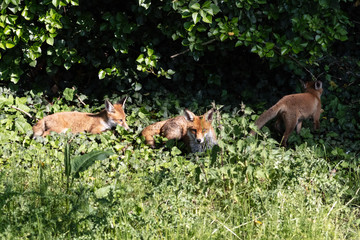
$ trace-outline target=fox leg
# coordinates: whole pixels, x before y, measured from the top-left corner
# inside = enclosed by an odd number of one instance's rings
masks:
[[[284,131],[282,125],[282,118],[280,117],[278,117],[274,125],[275,129],[280,133]]]
[[[302,127],[302,121],[299,121],[297,125],[296,126],[296,131],[298,135]]]
[[[283,135],[283,138],[281,144],[282,146],[286,147],[287,142],[288,138],[292,132],[295,128],[297,124],[296,116],[284,116],[285,131]],[[301,129],[301,124],[300,127]]]
[[[150,146],[151,148],[155,148],[155,142],[153,136],[146,136],[145,138],[146,144]]]
[[[316,130],[320,128],[320,121],[319,123],[320,115],[320,111],[319,114],[317,114],[313,117],[314,121],[314,129]]]
[[[162,135],[164,137],[165,137],[170,140],[170,139],[174,139],[179,140],[182,138],[181,129],[174,129],[174,130],[170,132],[171,131],[167,132],[169,131],[162,132],[161,136]]]

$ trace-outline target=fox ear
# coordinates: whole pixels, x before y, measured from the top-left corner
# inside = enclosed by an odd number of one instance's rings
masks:
[[[205,120],[209,122],[212,122],[213,118],[214,109],[209,110],[208,112],[206,112],[204,116],[205,116]]]
[[[123,109],[125,109],[125,105],[127,98],[128,97],[125,97],[118,102],[120,104],[121,104]]]
[[[315,90],[321,89],[322,87],[322,82],[321,81],[317,81],[316,83],[315,81]]]
[[[107,100],[105,100],[105,108],[107,112],[114,112],[114,110],[115,110],[113,105]]]
[[[187,109],[185,109],[184,112],[184,116],[187,121],[193,122],[195,117],[195,114],[190,111]]]

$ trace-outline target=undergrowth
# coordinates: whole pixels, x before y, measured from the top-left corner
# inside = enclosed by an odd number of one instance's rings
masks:
[[[360,236],[359,225],[359,161],[358,156],[339,151],[334,152],[325,144],[309,144],[305,141],[296,145],[299,136],[295,137],[289,149],[283,148],[265,132],[261,137],[247,137],[253,122],[252,110],[244,106],[230,111],[225,107],[221,112],[217,111],[214,126],[218,135],[219,145],[204,153],[190,154],[182,152],[180,146],[168,144],[156,149],[148,148],[139,134],[145,126],[171,113],[129,104],[126,109],[128,123],[132,130],[128,132],[119,127],[115,130],[96,135],[84,134],[52,134],[44,138],[32,139],[31,122],[20,109],[41,118],[40,114],[66,110],[96,111],[102,108],[68,107],[62,100],[45,108],[37,98],[14,98],[9,92],[1,95],[0,132],[0,238],[8,239],[32,238],[45,239],[66,239],[70,238],[87,239],[125,239],[129,238],[148,239],[342,239],[356,239]],[[78,167],[75,173],[65,171],[66,161],[90,161],[90,156],[95,151],[105,151],[109,154],[83,168]]]

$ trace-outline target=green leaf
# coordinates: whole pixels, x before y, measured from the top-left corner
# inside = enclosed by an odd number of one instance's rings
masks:
[[[83,171],[87,170],[94,162],[99,160],[103,160],[114,154],[112,150],[102,151],[104,150],[96,150],[91,152],[77,157],[72,160],[71,165],[71,174],[74,176]]]
[[[201,10],[200,9],[200,14],[202,18],[203,21],[207,23],[212,23],[212,16],[207,14],[206,13],[205,11]]]
[[[58,7],[60,4],[60,0],[52,0],[52,4],[56,7]]]
[[[46,43],[52,46],[53,46],[54,42],[54,38],[50,37],[49,36],[46,40]]]
[[[19,74],[15,73],[12,73],[10,76],[10,78],[11,82],[15,83],[16,85],[20,79],[20,78]]]
[[[13,41],[9,40],[10,41],[6,41],[5,46],[7,49],[10,49],[14,47],[15,45],[15,43]]]
[[[195,24],[199,22],[201,18],[200,17],[198,13],[199,12],[194,12],[192,15],[192,16],[194,23]]]
[[[141,90],[142,89],[142,85],[141,84],[137,82],[136,84],[135,82],[134,90],[137,91]]]
[[[221,41],[225,41],[228,37],[228,35],[223,33],[223,34],[220,35],[220,39]]]
[[[138,63],[142,63],[144,60],[144,55],[142,54],[140,54],[136,60]]]
[[[154,50],[150,48],[147,48],[147,52],[148,56],[152,56],[154,52]]]
[[[281,47],[281,55],[284,55],[288,53],[289,52],[289,48],[287,47]]]
[[[31,130],[32,128],[32,126],[23,119],[21,122],[21,119],[18,118],[15,122],[15,126],[16,130],[20,132],[21,133],[26,133],[26,132]]]
[[[179,150],[175,145],[171,150],[171,154],[172,156],[176,156],[181,154],[181,150]]]
[[[74,96],[75,89],[70,88],[66,88],[63,92],[64,98],[69,101],[72,101]]]
[[[98,199],[102,199],[107,197],[113,188],[113,186],[106,186],[101,188],[100,188],[95,191],[95,195]]]
[[[11,0],[11,3],[15,5],[19,5],[20,4],[20,0]]]
[[[190,3],[189,7],[195,10],[199,10],[200,8],[200,4],[196,2],[194,3]]]
[[[185,22],[184,24],[184,28],[188,31],[190,32],[193,28],[195,25],[193,23],[189,22]]]
[[[105,78],[106,74],[107,73],[103,70],[101,68],[98,74],[98,76],[100,80]]]
[[[65,62],[64,64],[64,68],[67,70],[69,70],[71,68],[72,64],[68,62]]]
[[[215,4],[211,4],[210,6],[213,12],[213,15],[216,15],[219,11],[220,13],[220,8],[216,5]]]
[[[274,49],[272,48],[276,45],[274,43],[270,42],[266,42],[265,47],[267,47],[265,48],[269,50]]]

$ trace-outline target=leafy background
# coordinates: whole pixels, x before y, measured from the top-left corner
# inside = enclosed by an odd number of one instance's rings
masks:
[[[359,1],[322,0],[318,1],[215,1],[104,1],[52,0],[36,1],[4,0],[0,5],[0,208],[0,237],[5,238],[177,238],[304,239],[356,239],[359,235],[358,205],[359,177],[359,73]],[[268,123],[259,137],[247,137],[256,117],[284,95],[301,91],[299,80],[323,80],[324,86],[321,130],[313,132],[310,120],[299,135],[291,134],[288,149],[279,148],[279,137]],[[186,107],[200,115],[213,106],[217,109],[215,127],[219,140],[219,146],[204,154],[185,154],[181,146],[170,142],[160,149],[149,149],[139,135],[144,127],[156,121],[178,115]],[[115,102],[125,95],[129,96],[126,108],[129,133],[120,128],[98,135],[55,134],[43,139],[32,139],[32,125],[39,119],[54,112],[70,111],[96,112],[102,110],[104,98]]]

